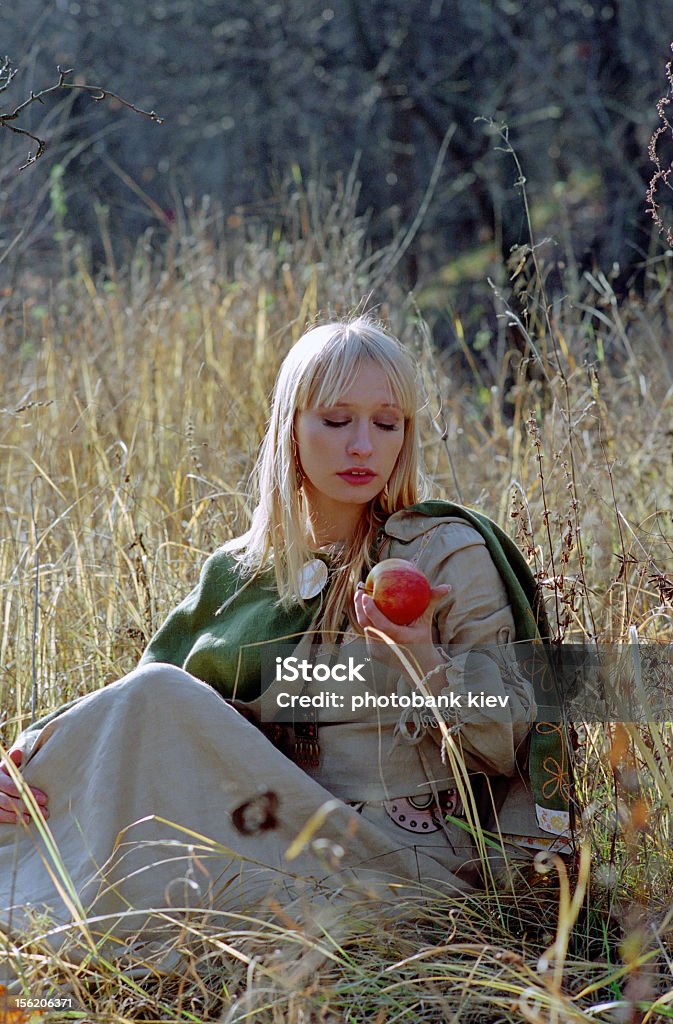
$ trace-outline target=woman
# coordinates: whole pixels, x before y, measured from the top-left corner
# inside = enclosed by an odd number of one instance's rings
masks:
[[[502,648],[516,638],[514,609],[480,523],[445,503],[417,504],[422,495],[417,420],[418,397],[413,362],[396,341],[366,318],[309,329],[285,358],[276,383],[271,417],[254,474],[257,502],[249,531],[208,558],[197,587],[167,619],[130,676],[51,715],[18,738],[0,780],[0,907],[15,906],[14,922],[29,902],[60,920],[99,915],[93,932],[129,932],[144,925],[148,908],[202,906],[225,912],[262,902],[275,907],[309,893],[370,889],[389,894],[408,882],[428,881],[458,895],[482,884],[493,840],[483,843],[481,827],[514,848],[551,842],[536,821],[523,763],[535,708],[532,686]],[[389,556],[413,561],[432,583],[430,606],[416,621],[401,627],[387,619],[360,585],[372,564]],[[438,715],[421,713],[410,702],[420,676],[429,705],[442,694],[449,710]],[[466,694],[475,691],[490,699],[466,709]],[[323,682],[342,678],[337,662],[352,674],[348,685]],[[406,669],[382,634],[407,653]],[[33,796],[20,797],[18,767]],[[18,819],[33,822],[25,828],[9,828]],[[474,650],[497,645],[490,654]]]

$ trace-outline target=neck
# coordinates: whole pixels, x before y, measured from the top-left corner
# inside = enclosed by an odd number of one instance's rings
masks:
[[[329,515],[307,503],[307,519],[306,526],[308,542],[312,549],[317,549],[331,545],[338,546],[348,546],[352,540],[359,524],[363,513],[363,509],[346,506],[342,509],[331,510]]]
[[[326,547],[346,547],[352,539],[353,533],[346,534],[343,528],[330,527],[326,524],[318,524],[309,519],[307,522],[307,536],[309,545],[312,549],[317,550]]]

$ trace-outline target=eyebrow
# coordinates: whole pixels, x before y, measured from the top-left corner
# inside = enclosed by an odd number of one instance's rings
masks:
[[[346,409],[355,407],[354,403],[348,403],[341,401],[331,404],[327,404],[317,407],[320,408],[328,409],[335,408],[346,408]],[[375,406],[376,409],[388,409],[400,412],[403,410],[395,403],[386,402]]]

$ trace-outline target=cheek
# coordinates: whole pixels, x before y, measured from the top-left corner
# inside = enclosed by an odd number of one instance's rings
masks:
[[[404,437],[400,438],[396,437],[391,442],[389,452],[391,464],[391,472],[394,467],[402,451],[404,443]]]
[[[299,458],[305,471],[310,467],[312,470],[319,469],[321,464],[329,453],[334,444],[334,437],[319,424],[315,423],[308,417],[300,417],[296,424],[295,433],[298,449]]]

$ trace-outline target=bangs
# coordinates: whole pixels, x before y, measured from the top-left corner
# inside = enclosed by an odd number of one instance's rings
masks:
[[[386,379],[390,396],[389,401],[398,406],[407,420],[416,414],[417,392],[414,366],[407,354],[388,336],[370,327],[365,331],[360,325],[353,324],[353,330],[348,326],[335,332],[328,341],[313,357],[297,393],[297,407],[299,411],[320,406],[332,406],[337,404],[352,386],[364,365],[369,363],[379,368]]]

